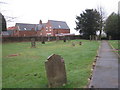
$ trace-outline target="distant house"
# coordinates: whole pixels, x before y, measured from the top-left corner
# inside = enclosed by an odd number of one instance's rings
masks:
[[[38,24],[30,24],[20,23],[16,23],[15,27],[17,27],[17,30],[14,31],[14,36],[20,36],[18,37],[25,36],[36,36],[37,34],[37,30],[40,30],[40,25]]]
[[[62,21],[61,21],[47,20],[49,21],[45,24],[43,24],[43,30],[42,28],[39,32],[38,30],[38,35],[40,35],[40,34],[44,36],[57,36],[57,34],[70,33],[70,29],[67,24],[66,22]]]
[[[40,24],[32,24],[20,23],[16,23],[15,27],[18,29],[14,30],[14,36],[57,36],[59,34],[69,34],[70,33],[70,29],[67,24],[67,23],[63,21],[58,21],[50,20],[49,19],[47,23],[42,23],[41,19],[39,23]]]
[[[3,37],[15,36],[14,35],[14,31],[18,29],[17,28],[13,26],[14,27],[8,27],[6,31],[2,31],[1,34]]]

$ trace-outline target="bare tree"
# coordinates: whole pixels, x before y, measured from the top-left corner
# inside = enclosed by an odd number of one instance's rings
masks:
[[[99,36],[100,41],[101,40],[101,36],[103,28],[104,28],[104,24],[105,14],[104,8],[102,6],[98,6],[98,8],[97,9],[100,14],[101,19],[100,17],[100,22],[99,33],[100,31]]]
[[[18,17],[13,17],[5,15],[2,14],[4,11],[8,11],[6,10],[0,10],[0,13],[3,15],[6,21],[6,22],[11,23],[9,22],[14,22],[14,20]],[[0,1],[0,4],[5,5],[3,4],[7,4],[9,3],[3,2]]]

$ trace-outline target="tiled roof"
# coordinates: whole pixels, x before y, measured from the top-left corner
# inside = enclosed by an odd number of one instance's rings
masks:
[[[5,35],[13,35],[14,30],[13,32],[13,30],[8,30],[6,31],[2,31],[2,33],[3,37]]]
[[[70,29],[67,24],[66,22],[62,21],[49,20],[47,21],[51,23],[49,24],[51,24],[53,29]]]
[[[37,31],[37,30],[41,30],[42,26],[41,24],[30,24],[20,23],[16,23],[16,27],[18,27],[18,30],[22,31],[27,30],[32,30],[33,29]]]
[[[8,27],[7,30],[16,30],[18,28],[16,27],[12,26],[14,27]]]
[[[16,23],[15,27],[19,28],[17,29],[21,31],[28,30],[32,30],[33,29],[37,31],[37,30],[41,30],[43,26],[45,29],[46,23],[40,24],[32,24],[20,23]],[[69,28],[66,22],[62,21],[48,20],[48,22],[52,25],[52,29],[69,29]]]

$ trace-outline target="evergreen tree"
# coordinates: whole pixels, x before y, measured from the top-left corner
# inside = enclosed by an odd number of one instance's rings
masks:
[[[118,20],[118,14],[117,16],[117,14],[113,12],[106,20],[105,24],[105,28],[104,28],[108,38],[110,35],[112,38],[113,39],[118,39],[120,31],[118,29],[118,23],[119,25],[118,21],[119,20],[120,20],[119,18]]]
[[[100,15],[98,11],[97,13],[97,10],[90,9],[86,9],[82,14],[81,12],[80,16],[77,16],[76,19],[77,19],[76,24],[76,28],[75,29],[81,33],[82,33],[84,38],[88,39],[90,35],[96,35],[96,30],[97,32],[100,28],[99,29],[100,25]]]
[[[6,25],[6,21],[3,15],[0,13],[0,31],[6,31],[7,30]]]

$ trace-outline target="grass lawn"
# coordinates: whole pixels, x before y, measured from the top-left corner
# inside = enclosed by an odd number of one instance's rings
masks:
[[[118,50],[118,40],[110,40],[109,42],[114,48]],[[117,52],[118,54],[118,51],[114,51]],[[119,46],[119,48],[120,48],[120,47]]]
[[[30,42],[9,43],[6,43],[2,45],[2,68],[3,72],[2,74],[3,80],[2,82],[3,88],[47,88],[47,80],[45,68],[45,61],[47,58],[49,56],[54,53],[60,55],[64,58],[67,76],[67,84],[63,87],[66,88],[83,88],[87,85],[88,81],[88,77],[90,76],[92,64],[94,59],[96,55],[97,50],[99,46],[99,42],[95,41],[80,40],[72,40],[70,41],[65,43],[62,41],[55,42],[57,41],[50,42],[46,42],[46,44],[41,44],[41,42],[37,42],[37,48],[30,48],[31,44]],[[74,47],[72,46],[72,42],[76,42],[76,46]],[[81,41],[83,42],[83,45],[80,46],[78,43]],[[9,56],[12,54],[16,54],[19,56]],[[38,74],[36,75],[33,74]]]

